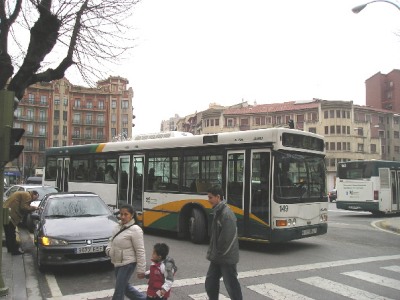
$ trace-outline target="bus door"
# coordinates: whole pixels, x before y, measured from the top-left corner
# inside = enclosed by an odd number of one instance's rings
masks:
[[[56,186],[60,191],[67,192],[68,190],[69,170],[70,162],[70,158],[58,158],[57,161],[57,169],[56,182]]]
[[[400,211],[400,170],[396,170],[398,171],[392,171],[393,174],[392,179],[393,183],[392,184],[394,192],[393,191],[392,206],[392,211]]]
[[[249,221],[252,226],[247,226],[248,233],[250,236],[257,237],[264,239],[268,239],[268,229],[270,222],[270,216],[271,208],[270,210],[271,172],[271,151],[266,149],[266,150],[256,149],[258,150],[252,150],[251,155],[251,161],[250,180],[249,184],[250,188],[250,196]]]
[[[134,209],[138,212],[142,212],[143,208],[143,188],[144,184],[143,180],[144,168],[144,156],[142,155],[138,156],[134,155],[133,157],[133,161],[132,168],[133,166],[132,179],[132,193],[131,191],[132,198],[132,202]]]
[[[132,198],[129,197],[129,191],[130,193],[129,185],[131,176],[130,161],[130,157],[129,155],[119,156],[118,175],[118,185],[117,194],[118,204],[117,202],[118,207],[124,204],[128,204],[132,205]]]
[[[392,180],[393,171],[387,168],[379,168],[379,179],[380,183],[379,200],[379,211],[384,212],[390,212],[392,208],[392,201],[393,193],[396,191],[393,187],[393,178]]]
[[[233,151],[227,151],[227,164],[226,183],[225,192],[227,203],[232,206],[233,211],[236,215],[238,223],[238,235],[243,237],[245,230],[245,223],[244,218],[246,217],[245,212],[244,202],[245,188],[245,150],[237,150]]]

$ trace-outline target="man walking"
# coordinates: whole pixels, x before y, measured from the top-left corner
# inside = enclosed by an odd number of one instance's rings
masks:
[[[3,208],[10,209],[10,217],[11,219],[8,224],[3,226],[5,235],[7,249],[12,255],[16,255],[23,254],[23,252],[19,250],[18,244],[16,240],[16,228],[26,215],[30,212],[34,211],[38,208],[30,205],[30,203],[38,199],[39,195],[37,191],[31,191],[27,192],[23,191],[17,191],[12,194],[3,204]]]
[[[211,230],[211,234],[210,243],[207,254],[207,259],[211,262],[206,276],[205,287],[209,300],[217,300],[219,296],[220,282],[222,276],[227,291],[231,300],[242,300],[242,294],[240,284],[237,277],[237,264],[239,260],[239,246],[237,232],[236,218],[234,214],[224,201],[222,201],[223,195],[222,189],[218,186],[214,186],[208,190],[208,201],[212,206],[214,215]]]

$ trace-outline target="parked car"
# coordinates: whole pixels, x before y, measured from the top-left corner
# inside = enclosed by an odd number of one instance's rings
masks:
[[[21,185],[14,185],[7,189],[3,197],[3,201],[6,201],[14,192],[19,191],[27,191],[36,190],[39,194],[39,198],[35,201],[31,202],[31,206],[39,206],[40,203],[46,194],[51,193],[55,193],[59,192],[58,188],[57,188],[50,186],[35,185],[29,184],[30,185],[23,184]],[[33,224],[31,216],[31,214],[29,214],[23,219],[22,224],[31,232],[33,232]]]
[[[41,185],[43,181],[43,178],[39,176],[31,176],[33,177],[28,177],[26,181],[27,184],[39,184]]]
[[[336,189],[332,189],[328,194],[329,200],[331,202],[336,201],[337,197],[337,191]]]
[[[49,194],[41,201],[38,212],[31,213],[36,223],[34,231],[34,241],[37,253],[37,263],[40,271],[44,271],[49,266],[55,266],[110,261],[109,257],[105,253],[105,249],[114,229],[118,222],[116,217],[111,210],[97,194],[86,192],[63,192],[61,193]]]

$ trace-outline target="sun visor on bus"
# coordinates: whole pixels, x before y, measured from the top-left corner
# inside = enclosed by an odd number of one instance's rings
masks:
[[[218,135],[205,135],[203,138],[203,144],[213,143],[217,143],[218,141]]]

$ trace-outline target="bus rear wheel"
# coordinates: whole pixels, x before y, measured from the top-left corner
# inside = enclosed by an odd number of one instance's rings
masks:
[[[198,244],[202,243],[205,241],[206,235],[206,222],[204,214],[198,209],[194,208],[192,212],[189,222],[189,227],[190,239],[193,243]]]

